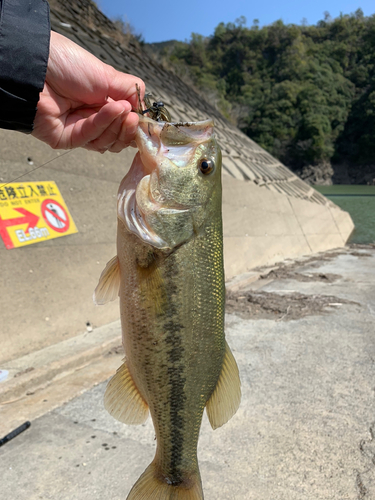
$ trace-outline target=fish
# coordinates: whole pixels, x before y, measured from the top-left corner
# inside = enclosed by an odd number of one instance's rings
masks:
[[[213,120],[175,123],[161,122],[141,115],[135,139],[138,151],[127,174],[121,182],[118,193],[117,216],[117,255],[105,266],[94,294],[94,301],[101,305],[120,296],[120,313],[125,355],[124,362],[109,382],[105,391],[104,406],[113,417],[127,425],[143,424],[151,413],[157,443],[155,457],[132,488],[126,500],[203,500],[203,491],[197,456],[197,446],[204,408],[213,429],[223,426],[236,412],[241,400],[240,376],[235,359],[225,339],[224,327],[225,287],[223,259],[222,202],[221,169],[222,163],[221,151],[214,134]]]

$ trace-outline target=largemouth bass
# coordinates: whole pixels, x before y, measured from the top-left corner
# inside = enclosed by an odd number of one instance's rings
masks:
[[[108,384],[105,395],[105,408],[117,419],[127,424],[142,424],[151,412],[157,440],[156,457],[132,488],[127,500],[202,500],[203,494],[197,456],[197,445],[204,407],[214,430],[228,421],[237,410],[241,395],[238,368],[224,337],[224,306],[225,296],[221,202],[221,151],[213,135],[213,122],[209,120],[195,123],[165,123],[141,116],[136,137],[138,152],[129,171],[120,184],[118,195],[118,221],[117,254],[107,265],[100,278],[94,297],[96,303],[101,304],[120,296],[120,305],[125,361]]]

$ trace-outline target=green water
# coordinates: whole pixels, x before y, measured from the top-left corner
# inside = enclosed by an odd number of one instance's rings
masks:
[[[349,185],[334,185],[332,186],[314,186],[315,189],[331,200],[331,201],[350,214],[355,225],[355,229],[349,241],[352,243],[375,243],[375,186]]]

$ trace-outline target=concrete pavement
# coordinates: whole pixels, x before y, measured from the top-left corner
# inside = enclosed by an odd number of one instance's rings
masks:
[[[206,500],[375,500],[375,417],[374,406],[375,354],[374,331],[375,303],[375,248],[351,248],[290,262],[272,268],[256,270],[231,283],[231,313],[226,316],[226,335],[240,367],[243,396],[240,409],[228,424],[213,432],[204,416],[199,445],[199,459]],[[55,409],[33,420],[30,429],[0,448],[1,500],[94,500],[98,499],[123,500],[138,477],[154,456],[155,444],[151,421],[140,427],[124,426],[105,413],[102,402],[106,383],[101,383],[69,402],[56,404]],[[9,417],[12,403],[6,405]]]

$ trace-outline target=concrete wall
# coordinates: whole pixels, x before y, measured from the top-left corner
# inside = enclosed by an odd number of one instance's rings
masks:
[[[68,153],[54,151],[34,138],[15,132],[0,130],[0,183],[9,182],[21,175],[20,182],[52,180],[56,182],[79,230],[76,234],[8,251],[0,241],[0,362],[22,355],[84,332],[88,321],[95,327],[114,321],[119,316],[117,300],[105,306],[95,306],[92,301],[92,294],[100,274],[106,263],[115,253],[116,223],[116,196],[119,183],[131,164],[135,150],[128,149],[117,155],[107,153],[103,155],[77,149]],[[336,247],[343,246],[353,227],[350,216],[334,206],[326,206],[291,197],[224,175],[223,180],[223,199],[225,266],[227,279],[256,266],[281,260],[286,258]],[[32,172],[27,172],[51,160],[48,164]],[[32,158],[33,166],[28,163],[27,158]]]
[[[260,265],[271,264],[289,258],[313,253],[344,246],[354,227],[350,215],[332,204],[325,206],[260,188],[250,183],[246,183],[224,175],[223,182],[223,214],[224,236],[224,254],[226,279]]]
[[[57,152],[31,137],[15,132],[0,130],[0,183],[9,182],[22,174],[26,174],[19,182],[55,180],[78,228],[77,234],[9,250],[0,242],[0,361],[19,356],[84,332],[87,320],[94,326],[100,326],[118,318],[118,306],[116,302],[100,307],[93,304],[92,295],[100,274],[106,263],[115,253],[116,223],[116,198],[119,183],[131,163],[134,153],[132,148],[117,155],[108,153],[101,155],[83,150],[72,151],[62,157],[63,151]],[[28,174],[27,172],[52,159],[51,163]],[[29,166],[27,157],[32,157],[34,164]]]

